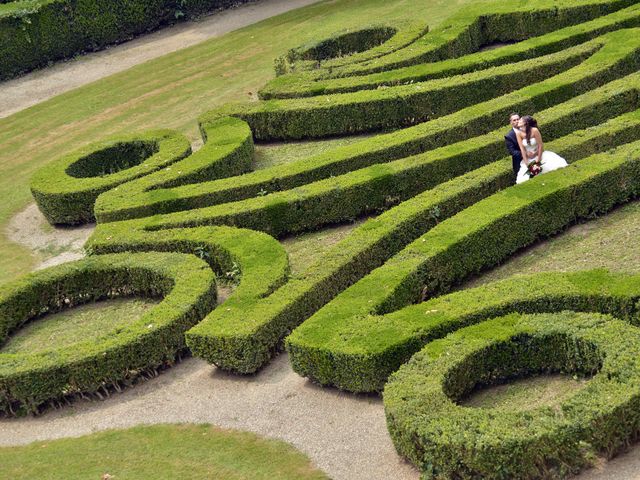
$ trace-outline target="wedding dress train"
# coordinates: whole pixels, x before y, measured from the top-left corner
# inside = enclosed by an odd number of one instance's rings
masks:
[[[553,152],[545,150],[542,155],[541,166],[542,167],[541,174],[547,173],[568,166],[568,163],[560,156]],[[528,169],[525,165],[521,165],[520,169],[517,176],[516,183],[519,184],[529,180]],[[535,138],[531,138],[529,143],[526,138],[522,140],[527,153],[532,152],[537,152],[538,146]],[[528,162],[534,161],[538,157],[528,158]]]

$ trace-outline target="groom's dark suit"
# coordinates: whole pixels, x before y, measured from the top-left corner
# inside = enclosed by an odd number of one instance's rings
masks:
[[[511,128],[509,132],[505,137],[506,145],[512,157],[512,164],[514,172],[517,175],[519,171],[522,158],[520,147],[519,147],[515,131]]]

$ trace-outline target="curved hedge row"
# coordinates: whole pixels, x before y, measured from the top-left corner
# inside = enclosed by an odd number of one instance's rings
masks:
[[[246,2],[247,0],[112,0],[105,1],[91,0],[82,1],[67,0],[31,0],[33,1],[0,2],[7,3],[0,11],[0,80],[4,80],[36,68],[44,66],[53,61],[71,57],[84,51],[99,50],[110,44],[121,42],[143,33],[174,22],[181,18],[188,18],[205,12]]]
[[[221,198],[227,201],[231,200],[230,195],[222,196],[222,192],[208,191],[212,185],[233,185],[237,182],[247,182],[250,175],[213,182],[153,191],[154,198],[146,202],[142,198],[139,206],[129,206],[126,198],[118,200],[124,207],[113,206],[114,211],[107,216],[99,199],[96,214],[100,222],[123,217],[127,218],[151,208],[157,215],[123,222],[131,228],[144,228],[150,230],[217,224],[223,224],[259,230],[278,236],[294,233],[353,218],[366,213],[386,208],[440,183],[501,158],[505,154],[501,132],[497,131],[422,154],[396,160],[383,165],[377,164],[327,179],[309,183],[302,187],[230,203],[219,203]],[[564,134],[605,121],[621,112],[638,108],[640,75],[634,74],[539,113],[539,119],[545,123],[545,136],[550,140]],[[461,115],[459,129],[465,129],[463,121],[471,121],[473,117]],[[183,210],[170,213],[176,207]],[[104,223],[98,229],[110,227]],[[433,133],[437,141],[442,139]],[[140,201],[134,197],[131,203]]]
[[[256,348],[274,350],[284,335],[345,288],[382,263],[435,224],[512,183],[511,165],[509,161],[499,161],[444,183],[426,191],[390,210],[377,219],[368,222],[324,256],[319,264],[311,268],[305,277],[292,280],[272,295],[254,304],[245,304],[240,314],[247,327],[236,334],[243,339],[253,337],[258,347],[246,347],[242,363],[234,354],[232,364],[243,363],[243,372],[257,370],[270,358],[266,355],[255,357]],[[640,137],[640,109],[582,132],[575,132],[550,144],[553,149],[571,160],[582,158],[586,151],[598,152]],[[567,118],[581,118],[571,125],[571,130],[582,121],[597,125],[606,118],[607,112],[599,102],[605,102],[611,109],[609,113],[628,107],[640,107],[640,99],[631,102],[614,87],[591,105],[585,105],[584,98],[579,98],[563,108],[553,109],[541,118],[548,118],[549,137],[567,127]],[[92,240],[106,244],[112,239],[119,239],[127,232],[135,230],[152,230],[148,234],[163,234],[165,228],[176,225],[162,225],[162,217],[99,225]],[[281,215],[275,218],[283,228],[294,229],[299,214],[308,215],[308,222],[326,219],[327,212],[343,214],[345,209],[332,208],[316,202],[301,208],[299,201],[288,212],[280,211]],[[433,152],[431,159],[450,157],[460,163],[469,161],[485,151],[478,145],[491,145],[493,137],[486,136],[467,142],[467,152],[456,145],[445,148],[440,156]],[[362,201],[350,194],[347,188],[338,190],[340,194],[346,194],[352,207],[376,201],[373,193],[381,186],[375,181],[360,193]],[[399,186],[408,182],[408,178],[422,178],[414,160],[408,164],[414,167],[399,177],[398,183],[376,194],[382,197],[399,192]],[[237,225],[245,222],[256,228],[263,225],[259,217],[252,219],[241,213],[235,218],[228,212],[230,222]],[[495,149],[488,152],[487,159],[497,156],[503,147],[500,142],[496,142]],[[215,363],[226,368],[232,368],[221,355]],[[633,82],[627,80],[619,84],[632,89]],[[448,171],[456,169],[448,164],[441,170]],[[369,174],[360,177],[370,180]]]
[[[183,135],[170,131],[163,130],[116,137],[89,145],[46,165],[37,171],[31,180],[31,190],[38,207],[51,224],[79,224],[94,221],[94,202],[100,194],[131,180],[141,177],[177,162],[191,153],[190,143]]]
[[[261,299],[269,295],[287,280],[289,272],[288,256],[282,246],[272,237],[259,232],[226,227],[212,227],[188,228],[148,232],[143,229],[130,228],[116,223],[111,230],[97,230],[86,245],[92,254],[133,251],[163,251],[189,253],[195,254],[208,261],[217,274],[237,270],[242,279],[232,294],[226,300],[223,307],[210,311],[198,325],[187,332],[186,337],[187,345],[194,354],[224,368],[244,373],[252,371],[246,367],[247,357],[262,364],[270,359],[277,347],[266,332],[267,341],[260,335],[255,335],[253,331],[254,320],[245,317],[244,312]]]
[[[382,368],[389,357],[376,364],[374,356],[363,353],[362,362],[374,368],[353,368],[358,364],[340,354],[341,347],[363,327],[362,318],[375,324],[372,317],[392,312],[422,298],[446,293],[450,286],[483,269],[495,265],[519,249],[539,239],[557,232],[578,220],[606,211],[640,193],[640,142],[636,141],[605,153],[592,156],[574,163],[562,171],[553,172],[529,182],[503,190],[479,202],[437,225],[369,275],[339,295],[297,329],[286,341],[294,371],[321,384],[334,385],[350,391],[371,391],[380,390],[394,366]],[[390,357],[396,354],[405,362],[408,358],[403,350],[394,350]]]
[[[35,354],[0,354],[0,412],[8,414],[37,413],[43,403],[73,394],[92,393],[103,387],[136,377],[142,371],[173,362],[178,352],[185,348],[184,332],[201,320],[216,304],[215,278],[206,264],[193,256],[174,254],[146,253],[96,256],[29,274],[17,281],[0,287],[0,341],[4,342],[10,334],[44,314],[92,301],[126,295],[162,297],[162,301],[125,329],[104,332],[99,339],[88,341],[79,340],[71,346],[60,349],[53,346],[48,350]]]
[[[459,107],[476,106],[486,101],[495,103],[499,99],[512,102],[517,98],[537,97],[545,85],[549,90],[543,95],[546,101],[556,103],[559,96],[569,94],[559,86],[565,82],[573,84],[576,94],[587,91],[626,73],[637,71],[638,55],[638,30],[618,30],[604,35],[592,42],[604,44],[601,48],[580,64],[581,57],[572,56],[573,49],[549,55],[547,68],[541,59],[525,60],[514,66],[494,67],[488,70],[468,73],[451,79],[438,79],[411,85],[403,85],[374,90],[365,90],[351,93],[290,99],[275,99],[259,103],[227,105],[203,115],[200,121],[228,115],[241,118],[249,124],[256,140],[283,140],[352,134],[401,127],[462,111]],[[589,51],[589,46],[573,47],[586,56]],[[501,113],[501,122],[507,113]]]
[[[276,75],[281,75],[295,69],[310,69],[319,65],[322,61],[364,51],[368,51],[389,41],[398,34],[398,29],[385,25],[372,25],[367,27],[362,27],[355,30],[345,30],[319,41],[313,42],[291,49],[284,55],[275,59],[275,67]],[[420,28],[420,34],[424,34],[424,29]]]
[[[554,53],[590,40],[609,32],[625,28],[640,26],[640,5],[637,4],[588,22],[568,27],[510,45],[461,57],[430,63],[422,63],[408,67],[404,67],[366,75],[332,78],[314,78],[308,73],[294,74],[276,77],[258,92],[263,100],[277,98],[293,98],[351,92],[388,86],[407,84],[468,73]]]
[[[528,316],[512,315],[462,329],[443,340],[433,342],[393,375],[384,392],[384,401],[388,427],[397,450],[418,466],[427,478],[480,478],[507,479],[562,478],[594,463],[598,455],[611,456],[624,448],[640,432],[640,330],[610,317],[591,314],[564,313]],[[456,403],[476,386],[489,385],[517,377],[548,372],[558,372],[581,375],[595,374],[585,387],[553,408],[545,406],[526,411],[468,408]]]
[[[126,183],[115,189],[108,190],[99,197],[94,209],[96,217],[102,222],[106,222],[126,218],[152,215],[166,211],[168,205],[175,209],[188,208],[178,195],[166,195],[176,186],[187,185],[191,188],[199,188],[194,185],[217,179],[240,175],[250,170],[253,162],[254,146],[251,132],[247,124],[241,120],[231,117],[225,117],[212,122],[200,124],[204,145],[200,150],[186,158],[173,164],[170,169],[164,169]]]
[[[403,48],[397,49],[386,55],[370,59],[366,52],[345,58],[344,65],[326,65],[327,69],[319,69],[308,74],[315,78],[332,78],[358,76],[424,63],[434,62],[463,56],[477,52],[482,46],[498,42],[522,41],[528,38],[543,35],[563,27],[580,24],[635,4],[635,0],[579,0],[559,4],[551,0],[540,0],[534,4],[518,5],[515,9],[513,4],[498,1],[467,6],[432,31]]]
[[[188,211],[161,217],[158,221],[176,226],[212,223],[224,223],[263,230],[276,235],[317,227],[323,223],[341,221],[363,213],[362,202],[353,204],[350,211],[338,207],[310,215],[297,211],[299,228],[285,230],[274,222],[279,216],[270,213],[304,203],[318,206],[322,198],[342,197],[362,184],[369,187],[376,178],[387,185],[376,187],[366,205],[369,211],[389,205],[387,197],[399,199],[457,175],[501,157],[504,151],[501,132],[491,132],[491,128],[499,127],[510,110],[520,108],[540,112],[540,119],[552,125],[546,127],[552,138],[599,122],[635,107],[637,96],[637,75],[596,88],[635,69],[636,60],[611,71],[607,66],[608,60],[599,57],[603,64],[594,62],[604,48],[587,61],[595,72],[581,65],[582,72],[570,71],[563,75],[499,98],[478,104],[445,117],[400,131],[376,137],[290,164],[282,165],[236,177],[170,188],[157,188],[150,192],[136,195],[136,185],[122,191],[126,194],[110,192],[100,197],[95,205],[98,222],[106,222],[192,209]],[[553,115],[550,107],[567,100],[562,116],[578,116],[569,123]],[[414,176],[420,164],[427,165],[420,176],[398,188],[399,177],[409,173]],[[463,139],[480,134],[488,134],[475,140],[473,149],[467,150]],[[425,150],[436,149],[449,143],[458,145],[416,156],[409,157]],[[609,43],[610,47],[619,50],[630,48]],[[598,93],[578,96],[582,91]],[[363,170],[346,174],[351,168]],[[294,189],[306,183],[305,189]],[[464,156],[474,151],[474,157]],[[436,162],[439,157],[448,161]]]

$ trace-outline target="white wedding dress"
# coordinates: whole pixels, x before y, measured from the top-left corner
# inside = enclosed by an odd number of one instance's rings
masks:
[[[542,166],[541,175],[568,166],[568,163],[560,156],[553,152],[545,150],[542,155]],[[530,179],[529,175],[527,174],[528,168],[522,164],[517,176],[516,183],[519,184],[524,182]],[[532,152],[537,152],[538,146],[535,138],[531,138],[529,143],[526,138],[522,140],[527,153]],[[526,159],[530,162],[534,161],[538,156]]]

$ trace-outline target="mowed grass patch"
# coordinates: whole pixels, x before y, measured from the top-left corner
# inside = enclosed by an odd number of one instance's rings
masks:
[[[354,229],[366,221],[366,218],[357,220],[353,222],[329,227],[320,230],[289,237],[282,239],[281,242],[289,257],[292,276],[301,275],[305,273],[309,268],[323,257],[330,248],[350,234]]]
[[[558,404],[587,385],[588,380],[574,378],[567,375],[555,374],[553,375],[543,375],[519,379],[500,385],[493,386],[477,390],[459,403],[464,406],[474,408],[500,408],[519,411],[530,410],[545,406],[552,406]]]
[[[12,335],[0,349],[0,353],[15,354],[31,354],[64,347],[71,347],[74,343],[98,338],[106,334],[126,327],[139,318],[148,310],[159,303],[159,300],[144,298],[118,298],[84,305],[69,309],[34,320]]]
[[[82,437],[34,443],[26,446],[0,449],[0,462],[4,478],[23,480],[63,478],[67,480],[78,480],[108,478],[115,480],[126,479],[167,479],[198,480],[206,478],[232,480],[323,480],[329,478],[312,466],[308,458],[284,442],[263,439],[253,434],[220,429],[205,425],[157,425],[136,427],[131,429],[107,431]]]
[[[547,271],[573,271],[600,268],[628,273],[640,273],[640,244],[637,240],[640,236],[640,201],[637,200],[618,208],[605,216],[573,226],[564,232],[548,240],[538,243],[514,256],[502,265],[464,284],[462,288],[470,288],[519,274],[528,274]]]
[[[288,163],[308,157],[321,154],[333,148],[351,144],[362,140],[368,136],[365,135],[335,138],[324,140],[289,142],[265,143],[256,145],[254,160],[254,169],[257,170]]]
[[[0,195],[4,200],[0,206],[0,231],[4,230],[9,218],[31,201],[27,182],[34,171],[42,165],[81,146],[114,134],[156,128],[173,128],[185,133],[194,141],[198,139],[196,119],[200,114],[226,102],[250,99],[273,75],[273,60],[287,50],[310,40],[323,38],[339,30],[356,27],[371,21],[389,23],[414,18],[417,10],[433,28],[472,0],[401,0],[390,2],[383,0],[334,0],[322,2],[275,17],[216,39],[159,58],[62,95],[0,120]],[[32,269],[34,259],[27,251],[7,241],[4,235],[0,241],[0,283]]]

